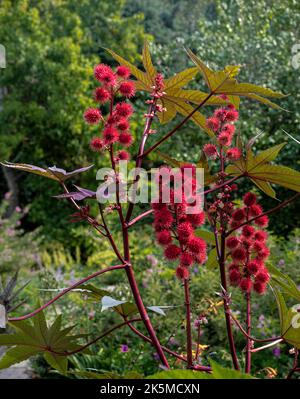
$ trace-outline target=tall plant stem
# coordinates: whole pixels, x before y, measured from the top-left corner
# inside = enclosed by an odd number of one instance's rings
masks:
[[[186,335],[187,355],[187,366],[188,368],[192,368],[193,364],[192,349],[192,341],[191,320],[191,315],[190,302],[189,281],[188,279],[185,279],[184,282],[185,301],[186,313]]]
[[[239,370],[239,365],[237,357],[231,322],[230,313],[230,307],[226,298],[224,298],[223,301],[224,311],[225,315],[226,327],[229,344],[233,365],[236,370]],[[227,284],[225,268],[225,234],[221,234],[221,243],[220,254],[221,256],[219,260],[219,266],[222,286],[227,293]]]
[[[125,219],[123,215],[122,204],[120,203],[118,185],[118,177],[116,180],[117,184],[116,191],[116,195],[117,209],[122,230],[124,255],[124,260],[126,263],[125,269],[129,284],[138,310],[150,337],[152,343],[155,348],[162,363],[166,368],[169,368],[169,364],[150,320],[142,299],[136,280],[130,257],[130,251],[129,238],[127,224],[131,217],[134,206],[134,201],[129,204]],[[140,146],[139,153],[142,153],[150,130],[153,117],[149,116],[146,120],[145,126]],[[116,174],[116,165],[114,157],[114,149],[112,144],[110,147],[110,158],[112,167]],[[156,102],[149,107],[148,115],[152,115],[152,110],[154,112]],[[142,158],[138,158],[136,162],[136,168],[140,167],[142,162]],[[138,183],[137,173],[134,178],[134,188],[136,188]],[[110,109],[111,115],[113,111],[113,97],[112,97]]]
[[[248,338],[247,336],[246,353],[245,372],[250,374],[251,370],[251,358],[252,340],[248,337],[251,336],[251,295],[250,293],[246,293],[246,308],[247,306],[246,313],[246,318],[247,332]]]
[[[233,334],[231,321],[230,314],[230,306],[228,302],[228,298],[224,297],[223,300],[224,312],[226,324],[226,327],[229,344],[233,365],[236,370],[240,370],[237,356]],[[221,240],[219,251],[219,267],[220,271],[221,283],[223,288],[227,293],[227,283],[225,267],[226,247],[225,242],[226,244],[226,233],[225,228],[226,226],[223,219],[223,215],[224,214],[220,213],[221,235]],[[222,175],[224,172],[224,160],[222,146],[220,149],[220,155],[221,169]],[[218,237],[216,240],[216,245],[218,245]],[[222,176],[222,183],[224,182],[224,178]],[[224,189],[221,190],[224,191]]]

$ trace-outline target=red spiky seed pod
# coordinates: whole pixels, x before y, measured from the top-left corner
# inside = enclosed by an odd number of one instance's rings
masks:
[[[119,134],[117,130],[112,126],[108,126],[104,129],[103,134],[104,142],[106,145],[111,144],[117,141],[119,137]]]
[[[95,101],[96,101],[102,104],[106,102],[110,99],[110,95],[109,91],[102,87],[97,87],[95,90],[94,95]]]
[[[243,200],[244,204],[248,207],[253,206],[255,203],[256,205],[257,198],[255,194],[251,192],[248,192],[244,195]]]
[[[250,261],[247,265],[247,269],[249,273],[250,274],[252,275],[256,275],[261,268],[261,262],[260,264],[257,260],[254,260]]]
[[[249,206],[249,215],[255,217],[261,214],[262,212],[262,207],[260,205],[256,204]]]
[[[180,256],[180,265],[183,267],[188,267],[192,265],[194,260],[193,256],[187,252],[182,252]]]
[[[96,124],[100,121],[102,116],[100,110],[96,108],[90,108],[85,111],[84,116],[85,121],[89,124]]]
[[[117,129],[120,131],[125,131],[129,129],[130,125],[128,120],[124,118],[120,119],[117,123]]]
[[[134,96],[135,94],[135,87],[134,82],[130,81],[125,81],[121,83],[119,89],[120,93],[125,97],[130,98]]]
[[[154,223],[164,229],[169,229],[172,225],[174,220],[172,215],[169,211],[163,210],[159,210],[154,213]]]
[[[207,127],[215,132],[217,132],[220,127],[220,123],[219,119],[214,117],[211,117],[206,119],[206,125]]]
[[[127,118],[131,116],[133,112],[133,108],[132,107],[129,103],[121,102],[122,103],[118,103],[115,108],[115,113],[120,117],[122,117]]]
[[[179,237],[186,238],[190,237],[193,232],[193,228],[191,224],[192,223],[187,222],[183,222],[178,225],[177,230]]]
[[[234,211],[231,216],[232,216],[233,221],[238,222],[242,222],[245,218],[245,213],[244,209],[238,209]]]
[[[126,161],[124,160],[130,160],[130,155],[127,151],[123,150],[120,150],[117,154],[118,160]]]
[[[240,284],[241,280],[241,274],[239,270],[237,269],[231,269],[229,273],[229,278],[231,285],[238,286]]]
[[[217,139],[219,145],[224,146],[229,146],[231,145],[232,139],[231,135],[226,132],[224,132],[222,131],[219,135]]]
[[[232,249],[236,248],[239,244],[239,239],[236,237],[232,237],[234,236],[227,238],[226,242],[226,246],[231,249]]]
[[[258,272],[255,278],[255,281],[258,281],[262,283],[266,283],[270,280],[270,276],[267,270],[268,269],[263,269],[259,271],[259,274]]]
[[[130,69],[125,66],[121,65],[117,67],[116,71],[116,75],[124,79],[128,79],[130,76]]]
[[[249,293],[251,291],[252,285],[252,280],[249,278],[242,278],[239,285],[242,291]]]
[[[245,249],[241,247],[237,247],[231,252],[231,256],[233,260],[242,262],[243,261],[246,259],[246,253]]]
[[[178,258],[181,252],[180,247],[174,244],[170,244],[165,248],[164,255],[168,260],[174,260]]]
[[[156,236],[158,243],[162,245],[168,245],[172,242],[172,238],[171,234],[169,230],[162,230],[162,231],[157,233]]]
[[[205,253],[206,251],[206,243],[202,238],[198,237],[192,237],[188,242],[188,248],[191,253],[196,254]]]
[[[267,227],[269,222],[268,216],[266,215],[264,215],[260,217],[254,221],[255,224],[261,227]]]
[[[216,159],[218,155],[217,148],[215,145],[211,144],[205,144],[203,148],[203,151],[205,155],[209,158],[214,159]]]
[[[237,148],[232,148],[227,151],[226,155],[229,160],[234,161],[238,160],[241,156],[242,155],[240,150]]]
[[[254,239],[258,242],[264,242],[266,241],[268,236],[266,232],[264,231],[259,230],[257,231],[256,231],[254,235]]]
[[[232,110],[228,110],[226,115],[226,119],[224,119],[228,122],[232,122],[236,121],[239,117],[239,114],[237,110],[235,109],[230,109]]]
[[[250,238],[254,235],[255,231],[254,227],[253,227],[249,225],[244,225],[242,229],[242,233],[246,238]]]
[[[102,150],[104,145],[103,142],[103,140],[99,137],[95,137],[91,139],[90,143],[90,147],[92,150],[93,151],[98,152]]]
[[[128,132],[123,132],[119,134],[119,138],[118,139],[119,143],[127,147],[131,145],[133,140],[132,135]]]
[[[255,281],[253,285],[253,290],[257,293],[259,294],[263,294],[266,290],[266,284],[260,281]]]
[[[176,274],[177,278],[179,278],[181,280],[187,280],[189,277],[189,270],[187,268],[183,267],[180,267],[180,266],[176,268]]]
[[[205,219],[205,213],[203,212],[199,212],[201,213],[189,214],[188,213],[187,218],[190,223],[194,226],[196,227],[200,226],[204,223]]]

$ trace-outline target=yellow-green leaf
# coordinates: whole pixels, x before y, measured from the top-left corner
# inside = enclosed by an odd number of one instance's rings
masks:
[[[193,67],[195,68],[189,68],[185,70],[180,72],[172,77],[165,80],[165,90],[170,89],[178,89],[184,86],[191,81],[198,72],[198,67]]]
[[[145,41],[144,44],[142,57],[145,70],[151,82],[154,82],[154,77],[156,76],[157,72],[154,66],[153,65],[151,57],[149,50],[149,46],[147,41]]]

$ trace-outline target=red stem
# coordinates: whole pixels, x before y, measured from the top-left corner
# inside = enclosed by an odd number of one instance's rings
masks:
[[[186,334],[187,354],[187,367],[190,368],[193,366],[192,347],[192,340],[191,321],[191,317],[190,300],[189,283],[188,279],[185,279],[184,282],[185,301],[186,313]]]
[[[251,336],[251,295],[250,293],[246,293],[246,298],[247,308],[246,312],[247,312],[246,322],[247,326],[247,332],[248,338],[247,336],[246,353],[245,372],[250,374],[251,370],[251,358],[252,340],[248,337]]]
[[[187,358],[175,352],[164,346],[162,346],[162,349],[166,352],[182,361],[187,362]],[[151,343],[151,339],[147,337],[129,323],[128,325],[132,331],[140,337],[147,342]],[[207,366],[198,365],[196,366],[191,368],[193,369],[201,371],[209,372],[211,371],[211,367]]]
[[[118,265],[107,268],[96,272],[81,280],[80,280],[73,284],[69,287],[64,290],[59,294],[53,298],[48,302],[39,308],[32,312],[26,315],[19,317],[13,318],[9,318],[8,321],[18,321],[25,320],[34,316],[45,309],[66,294],[71,291],[75,288],[96,277],[107,272],[114,270],[120,269],[124,269],[126,265],[122,264],[123,265]]]
[[[151,210],[146,211],[130,221],[127,225],[127,227],[130,227],[139,221],[143,218],[153,213],[153,209],[149,209]]]

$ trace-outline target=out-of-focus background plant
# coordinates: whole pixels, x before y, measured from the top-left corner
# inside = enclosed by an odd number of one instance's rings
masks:
[[[237,63],[244,64],[242,79],[271,87],[290,95],[281,101],[281,105],[290,112],[281,112],[249,102],[241,110],[239,129],[244,137],[251,137],[260,132],[264,132],[254,144],[259,149],[288,139],[287,145],[277,161],[299,170],[299,145],[285,134],[282,129],[299,139],[300,114],[299,71],[292,66],[292,46],[300,42],[300,6],[297,0],[270,1],[176,0],[146,2],[141,0],[85,0],[78,2],[67,0],[3,0],[0,5],[0,43],[6,47],[7,67],[0,70],[0,160],[29,163],[44,166],[60,161],[59,166],[70,170],[87,163],[100,167],[105,161],[91,155],[88,146],[91,136],[82,119],[83,110],[91,104],[92,66],[100,62],[112,62],[103,48],[111,48],[132,62],[139,63],[137,56],[145,38],[150,41],[155,63],[168,75],[187,67],[188,57],[183,56],[182,47],[189,47],[215,68]],[[20,270],[16,289],[31,280],[20,294],[20,302],[25,299],[24,311],[34,308],[37,296],[43,302],[50,298],[56,290],[66,287],[71,282],[112,263],[113,258],[109,246],[98,238],[88,226],[66,224],[67,205],[52,198],[58,192],[55,184],[49,189],[48,182],[30,175],[18,175],[12,170],[2,168],[0,184],[1,203],[0,212],[0,274],[6,280]],[[179,350],[183,343],[184,313],[179,305],[183,303],[178,282],[173,275],[173,268],[164,261],[159,247],[153,242],[148,219],[137,227],[133,241],[134,263],[139,265],[138,275],[146,305],[175,305],[165,310],[166,316],[152,313],[163,344],[168,342]],[[116,333],[93,349],[99,356],[77,355],[73,357],[74,370],[94,370],[122,375],[132,372],[149,374],[157,370],[156,353],[149,354],[145,343],[139,341],[127,330],[125,335]],[[229,355],[221,350],[226,340],[222,316],[215,291],[219,290],[217,273],[214,269],[200,268],[195,273],[192,295],[199,308],[192,310],[195,318],[202,312],[208,312],[209,324],[203,326],[201,357],[210,357],[229,366]],[[271,218],[271,258],[273,264],[300,284],[297,206],[296,202]],[[78,332],[89,331],[94,335],[114,324],[116,316],[110,310],[100,313],[100,304],[87,299],[78,292],[56,304],[48,314],[54,316],[63,310],[70,324],[76,324]],[[199,160],[200,148],[208,138],[190,123],[162,147],[162,151],[175,158],[193,162]],[[284,345],[253,357],[255,375],[267,377],[282,377],[291,366],[292,358]],[[278,335],[278,323],[273,316],[277,309],[272,294],[268,293],[256,308],[253,336]],[[125,281],[118,274],[102,277],[100,287],[109,287],[117,298],[130,298]],[[58,377],[38,356],[33,365],[39,377]],[[81,186],[98,187],[92,171],[77,178]],[[135,115],[132,122],[133,136],[140,136],[143,119]],[[138,95],[135,100],[136,115],[143,114],[144,104],[142,96]],[[160,164],[154,153],[145,165],[149,168]],[[262,202],[265,207],[274,206],[274,201],[263,195]],[[167,329],[159,330],[161,317],[168,317]],[[236,300],[235,312],[241,311]],[[280,197],[286,193],[281,189]]]

